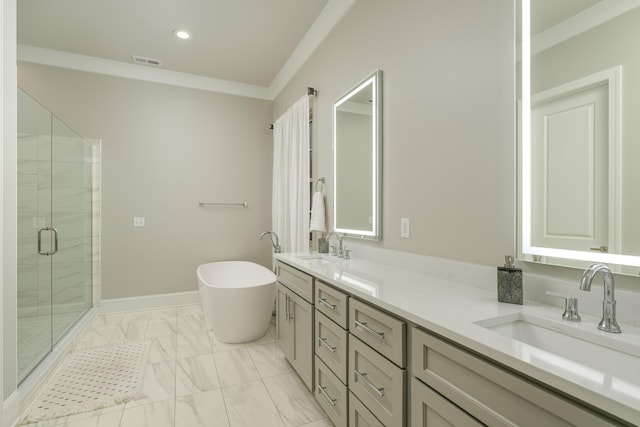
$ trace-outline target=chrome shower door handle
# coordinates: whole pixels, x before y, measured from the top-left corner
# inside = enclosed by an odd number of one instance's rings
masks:
[[[37,235],[37,249],[39,254],[42,255],[49,256],[55,254],[58,250],[58,234],[57,229],[51,227],[44,227],[39,229]],[[42,231],[53,231],[53,251],[42,251]]]

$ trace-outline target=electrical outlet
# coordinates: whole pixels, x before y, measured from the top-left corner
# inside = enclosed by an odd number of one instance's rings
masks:
[[[408,218],[401,218],[401,227],[400,234],[402,238],[409,238],[410,236],[410,219]]]
[[[144,227],[145,225],[145,217],[133,217],[133,227]]]

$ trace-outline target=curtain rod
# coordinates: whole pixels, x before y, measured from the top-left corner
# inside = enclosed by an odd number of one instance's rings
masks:
[[[307,90],[307,95],[310,96],[316,96],[318,95],[318,91],[312,87],[308,87]],[[272,130],[274,129],[274,125],[273,124],[269,124],[269,129]]]

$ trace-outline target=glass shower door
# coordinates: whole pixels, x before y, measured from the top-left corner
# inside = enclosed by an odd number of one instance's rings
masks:
[[[95,145],[81,137],[23,91],[18,89],[18,301],[17,378],[20,383],[48,355],[55,344],[61,339],[92,305],[92,170]]]
[[[51,176],[52,180],[51,203],[51,220],[58,239],[56,252],[52,257],[51,283],[52,317],[52,340],[55,345],[59,340],[92,305],[92,181],[93,145],[89,143],[59,119],[53,115],[52,124]]]
[[[38,238],[40,237],[40,251],[46,246],[52,247],[49,233],[43,229],[51,226],[51,169],[50,165],[51,139],[51,114],[23,91],[18,90],[18,216],[17,315],[18,338],[17,343],[17,381],[22,381],[50,351],[52,346],[51,265],[51,257],[38,254]]]

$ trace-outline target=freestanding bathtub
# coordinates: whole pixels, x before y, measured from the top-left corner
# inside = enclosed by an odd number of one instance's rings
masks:
[[[276,276],[272,271],[256,263],[241,261],[224,261],[204,264],[197,267],[197,275],[200,294],[206,316],[218,340],[227,343],[238,343],[249,342],[261,337],[267,332],[272,314],[275,298],[276,284]]]

